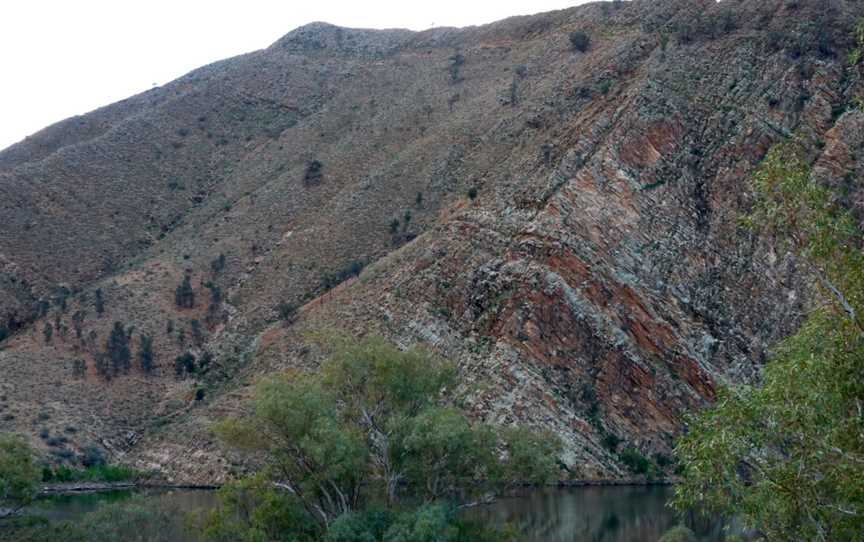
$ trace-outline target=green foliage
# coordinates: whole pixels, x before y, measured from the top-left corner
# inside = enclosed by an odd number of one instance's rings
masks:
[[[465,58],[462,54],[458,52],[452,56],[448,59],[450,63],[448,70],[450,74],[451,79],[451,83],[458,83],[464,80],[461,74],[461,68],[465,62]]]
[[[619,454],[619,458],[630,470],[633,474],[648,474],[652,466],[650,460],[640,453],[637,449],[630,447],[623,449]]]
[[[146,374],[151,374],[155,367],[155,355],[153,349],[153,337],[149,335],[141,335],[140,342],[137,358],[142,371]]]
[[[94,299],[95,309],[98,315],[102,315],[105,310],[105,304],[103,294],[101,288],[97,288],[94,293]]]
[[[562,450],[562,442],[554,435],[547,432],[535,432],[523,427],[506,428],[501,434],[507,454],[507,460],[501,465],[504,469],[500,475],[502,479],[540,485],[554,482],[558,467],[558,463]]]
[[[353,512],[344,514],[335,520],[328,528],[324,538],[324,542],[375,542],[383,539],[385,534],[395,520],[395,513],[384,508],[376,507],[362,512]]]
[[[323,178],[323,163],[317,160],[308,161],[304,177],[304,182],[307,186],[319,184]]]
[[[178,285],[175,291],[175,302],[178,307],[183,308],[193,308],[195,304],[195,293],[191,283],[191,276],[187,273],[180,285]]]
[[[140,472],[129,467],[116,465],[105,465],[104,460],[100,455],[97,463],[89,465],[84,469],[74,469],[64,466],[55,468],[43,467],[41,474],[42,482],[55,482],[59,483],[88,481],[93,482],[123,482],[135,480],[141,476]],[[86,450],[82,461],[86,466],[88,462],[97,461],[97,458],[92,456],[88,458]]]
[[[199,347],[203,346],[205,340],[204,336],[203,329],[199,320],[194,319],[190,321],[190,330],[194,345]]]
[[[767,540],[855,540],[864,530],[864,487],[860,482],[864,473],[864,419],[861,415],[861,399],[864,395],[864,336],[859,315],[864,308],[864,262],[853,218],[833,200],[828,190],[812,181],[803,150],[795,144],[783,144],[770,151],[753,182],[759,199],[746,223],[775,237],[777,241],[803,258],[829,303],[816,307],[796,334],[777,345],[765,370],[763,387],[757,388],[743,386],[722,390],[715,406],[690,421],[688,434],[679,442],[675,452],[682,464],[683,481],[676,489],[675,505],[682,510],[696,506],[710,512],[740,516],[748,525],[758,528]]]
[[[213,274],[215,275],[221,272],[225,268],[226,264],[226,258],[223,252],[218,257],[211,261],[210,267]]]
[[[359,276],[365,266],[364,262],[358,260],[354,260],[335,272],[330,273],[324,276],[322,280],[322,286],[326,289],[330,289],[347,280],[353,277]],[[410,215],[406,218],[410,221]]]
[[[9,337],[11,333],[8,328],[4,325],[0,324],[0,342],[4,341],[5,339]]]
[[[320,539],[321,529],[311,518],[297,498],[284,491],[277,490],[261,475],[255,477],[227,484],[218,491],[218,505],[212,510],[192,515],[189,519],[190,530],[198,533],[198,539],[214,542],[251,542],[284,540],[295,542],[311,542]]]
[[[277,312],[279,315],[280,319],[288,323],[293,321],[297,311],[298,307],[296,304],[283,301],[277,307]]]
[[[524,430],[510,430],[500,434],[491,427],[470,422],[461,412],[445,405],[443,392],[456,384],[454,366],[419,348],[402,352],[382,338],[373,336],[359,342],[340,337],[326,338],[333,353],[318,374],[287,374],[262,381],[256,389],[252,417],[222,421],[215,431],[227,443],[255,453],[266,462],[265,477],[294,494],[309,516],[324,527],[343,515],[367,511],[378,501],[393,507],[404,501],[429,503],[458,493],[468,497],[484,490],[477,482],[488,481],[503,485],[514,482],[550,480],[557,470],[556,456],[560,445],[553,436],[536,436]],[[356,524],[369,520],[352,516],[341,519],[340,536],[356,531]],[[508,453],[503,460],[497,452],[500,442]]]
[[[585,32],[581,31],[573,31],[568,36],[570,43],[571,47],[574,51],[585,52],[589,49],[590,45],[590,38]]]
[[[665,532],[658,542],[698,542],[695,533],[690,529],[683,525],[679,525],[672,528]]]
[[[29,504],[35,497],[37,493],[40,474],[35,462],[34,453],[30,445],[22,438],[16,435],[6,434],[0,436],[0,508],[9,508],[14,511]]]
[[[54,328],[50,322],[46,322],[43,328],[43,332],[44,340],[46,344],[50,344],[52,341],[54,330]]]
[[[194,355],[188,352],[175,358],[175,375],[179,378],[184,378],[188,375],[194,374],[196,368],[195,363],[196,359]]]
[[[400,220],[395,218],[394,217],[389,224],[389,230],[391,234],[395,234],[398,233],[400,225]]]
[[[131,351],[129,343],[129,337],[123,323],[118,321],[114,324],[107,343],[107,355],[110,359],[113,367],[113,374],[128,373],[131,365]]]
[[[472,187],[468,190],[467,194],[468,198],[472,201],[476,199],[478,195],[478,191],[476,187]]]

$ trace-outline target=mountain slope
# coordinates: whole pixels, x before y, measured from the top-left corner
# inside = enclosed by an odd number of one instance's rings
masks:
[[[65,437],[43,444],[60,459],[94,441],[124,459],[186,481],[217,480],[235,467],[207,432],[208,423],[238,406],[254,376],[291,367],[314,367],[322,357],[304,332],[327,327],[383,334],[401,345],[422,342],[457,362],[466,382],[477,386],[464,400],[475,416],[547,427],[563,437],[574,478],[630,477],[623,449],[648,456],[668,454],[684,412],[712,400],[720,383],[755,379],[770,344],[794,330],[810,298],[804,271],[736,224],[748,205],[747,178],[770,146],[794,133],[812,142],[818,172],[860,209],[854,142],[861,141],[862,114],[848,106],[860,88],[858,74],[846,68],[852,23],[862,10],[853,2],[668,1],[600,3],[467,29],[437,29],[424,32],[351,30],[318,23],[295,30],[264,50],[207,66],[160,88],[54,126],[0,153],[0,315],[13,335],[3,343],[0,427]],[[114,321],[122,322],[135,352],[143,334],[153,336],[158,370],[148,376],[137,367],[108,381],[96,372]],[[187,273],[195,296],[194,308],[177,307],[174,292]],[[196,374],[177,375],[174,358],[188,352],[195,356]],[[592,43],[585,52],[571,50],[568,34],[586,32]],[[279,321],[280,304],[303,306],[288,322]]]

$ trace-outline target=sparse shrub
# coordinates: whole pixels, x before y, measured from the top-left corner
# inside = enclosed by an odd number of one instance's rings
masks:
[[[9,337],[10,333],[9,329],[4,325],[0,325],[0,342],[4,341],[5,339]]]
[[[101,288],[96,288],[94,295],[94,299],[95,309],[98,315],[102,315],[104,313],[105,307],[103,295]]]
[[[97,467],[105,465],[106,461],[102,449],[95,445],[90,444],[83,449],[83,453],[81,461],[82,465],[86,467]]]
[[[173,319],[169,319],[166,323],[166,334],[170,335],[174,330],[174,323]]]
[[[622,439],[613,433],[607,433],[601,438],[601,443],[606,449],[614,452],[617,448]]]
[[[199,347],[204,344],[204,336],[203,332],[202,327],[199,320],[193,319],[190,323],[190,329],[194,344]]]
[[[0,511],[0,518],[4,518],[9,511],[14,512],[31,503],[38,493],[38,484],[40,477],[40,472],[35,462],[35,453],[29,444],[22,438],[16,435],[8,434],[1,434],[0,439]]]
[[[77,378],[81,379],[85,377],[87,368],[86,361],[83,359],[77,359],[73,361],[72,369],[73,375]]]
[[[680,21],[673,23],[672,32],[678,45],[685,45],[690,43],[694,40],[695,34],[695,28],[687,21]]]
[[[403,218],[403,232],[407,230],[409,226],[412,219],[412,214],[410,210],[406,210],[404,213]]]
[[[423,204],[423,193],[421,192],[417,192],[415,199],[415,204],[417,208],[421,208]],[[2,337],[2,329],[0,329],[0,337]],[[2,338],[0,338],[0,341],[2,341]]]
[[[211,270],[213,274],[217,274],[224,270],[226,263],[226,258],[224,254],[220,253],[218,257],[211,261]]]
[[[103,352],[97,352],[94,356],[96,370],[98,374],[106,380],[110,380],[114,375],[110,357],[109,355]]]
[[[359,276],[365,266],[365,264],[361,261],[356,260],[351,262],[341,269],[331,274],[326,275],[322,280],[322,285],[325,289],[329,289],[339,284],[352,277]]]
[[[399,219],[394,218],[389,224],[389,230],[391,234],[395,234],[399,232],[400,223]]]
[[[461,74],[461,68],[465,62],[465,58],[462,54],[458,52],[452,56],[448,59],[450,63],[448,70],[450,74],[451,79],[451,83],[458,83],[464,80]]]
[[[54,330],[54,328],[50,322],[46,322],[43,328],[43,332],[44,340],[46,344],[50,344],[52,341]]]
[[[69,440],[64,436],[55,436],[47,439],[46,442],[47,445],[53,447],[63,447]]]
[[[651,466],[650,461],[640,453],[636,448],[628,447],[619,453],[619,459],[635,474],[648,474]]]
[[[697,540],[695,533],[685,526],[679,525],[665,532],[658,542],[696,542]]]
[[[79,310],[75,312],[72,316],[73,327],[75,331],[76,338],[81,339],[83,336],[83,324],[85,317],[84,312]]]
[[[478,191],[476,187],[472,187],[468,190],[467,194],[468,198],[472,201],[476,200],[476,199],[478,195]]]
[[[204,351],[201,357],[198,361],[198,366],[201,371],[206,371],[209,365],[214,361],[214,357],[212,353],[208,351]]]
[[[143,373],[147,374],[151,374],[155,367],[155,356],[153,350],[153,337],[149,335],[142,335],[140,339],[140,343],[137,357],[140,366]]]
[[[131,352],[129,344],[129,337],[122,322],[115,322],[107,343],[107,354],[111,361],[113,368],[115,374],[124,373],[128,373],[131,365]]]
[[[590,38],[585,32],[581,31],[574,31],[569,34],[569,39],[571,46],[572,50],[585,53],[590,47]]]
[[[46,316],[50,308],[50,304],[47,300],[41,299],[37,302],[38,316],[41,318]]]
[[[194,374],[195,370],[195,365],[196,357],[188,352],[175,358],[175,373],[178,378],[183,378],[187,375]]]
[[[597,89],[600,93],[604,95],[608,94],[612,87],[612,80],[606,79],[597,84]]]
[[[293,322],[295,316],[298,308],[296,304],[283,301],[277,307],[277,312],[279,315],[280,319],[287,323]]]
[[[186,273],[182,282],[175,290],[175,302],[178,307],[185,308],[193,308],[195,303],[195,293],[191,283],[191,277],[189,273]]]
[[[304,183],[308,186],[318,184],[323,180],[323,163],[317,160],[308,161],[304,177]]]
[[[221,289],[218,285],[211,281],[209,281],[204,285],[211,291],[210,302],[208,309],[207,319],[208,323],[213,324],[217,319],[218,312],[222,302],[222,294]]]
[[[195,400],[197,401],[201,401],[204,399],[205,395],[205,390],[202,388],[197,388],[195,394]]]

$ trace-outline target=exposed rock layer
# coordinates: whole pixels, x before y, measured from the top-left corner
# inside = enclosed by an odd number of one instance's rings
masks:
[[[846,66],[852,23],[862,11],[853,1],[642,1],[590,5],[472,28],[415,32],[350,30],[319,23],[299,28],[264,50],[210,65],[166,85],[86,115],[61,122],[0,153],[0,322],[13,333],[0,350],[0,429],[31,431],[60,459],[93,442],[142,467],[160,469],[175,481],[217,481],[235,469],[207,432],[208,423],[238,408],[254,376],[289,367],[315,367],[321,354],[305,344],[304,330],[335,326],[360,334],[378,331],[403,346],[421,342],[459,363],[471,413],[501,423],[523,422],[553,430],[564,439],[572,477],[625,478],[631,475],[618,453],[630,446],[646,456],[668,455],[683,412],[707,404],[723,383],[754,380],[771,344],[795,329],[809,299],[806,277],[795,261],[736,224],[750,202],[747,180],[770,146],[796,133],[812,143],[818,179],[836,188],[857,213],[864,205],[858,177],[864,116],[849,105],[859,90],[858,72]],[[136,366],[106,383],[95,368],[114,321],[133,327],[133,351],[144,334],[153,335],[158,369],[148,377]],[[195,308],[177,308],[174,291],[188,271],[196,294]],[[173,359],[189,350],[197,359],[197,374],[178,379]],[[568,33],[588,32],[592,45],[585,54],[570,50]],[[279,321],[279,303],[303,305],[290,324]],[[351,262],[368,264],[359,278],[352,278]],[[96,289],[104,297],[104,315],[96,312]]]

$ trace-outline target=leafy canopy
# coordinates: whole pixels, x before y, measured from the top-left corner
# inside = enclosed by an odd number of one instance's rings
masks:
[[[449,392],[455,385],[455,371],[453,365],[418,347],[402,352],[380,337],[370,337],[358,342],[341,337],[329,338],[332,355],[317,374],[293,373],[267,379],[258,384],[248,416],[222,422],[215,431],[225,442],[254,453],[263,461],[260,480],[265,480],[328,534],[358,522],[361,515],[385,506],[389,513],[432,514],[431,509],[413,509],[456,497],[477,498],[516,482],[546,482],[555,477],[560,444],[556,438],[520,429],[498,429],[472,421],[449,403]],[[387,524],[397,525],[405,517],[393,515]]]
[[[0,435],[0,508],[8,508],[11,513],[31,503],[37,494],[41,473],[35,462],[34,453],[29,444],[22,438],[15,435]],[[1,518],[4,512],[0,511]]]
[[[746,223],[774,236],[777,243],[803,258],[821,291],[824,302],[815,308],[797,333],[777,345],[765,370],[763,387],[740,386],[722,391],[715,405],[690,421],[688,434],[678,442],[676,452],[683,466],[683,482],[676,488],[675,505],[682,511],[695,507],[728,515],[738,515],[769,540],[856,540],[864,530],[864,475],[864,339],[860,317],[864,304],[864,258],[861,251],[861,235],[852,216],[835,201],[830,191],[811,180],[810,167],[800,146],[790,143],[773,148],[756,175],[754,184],[759,200]]]

